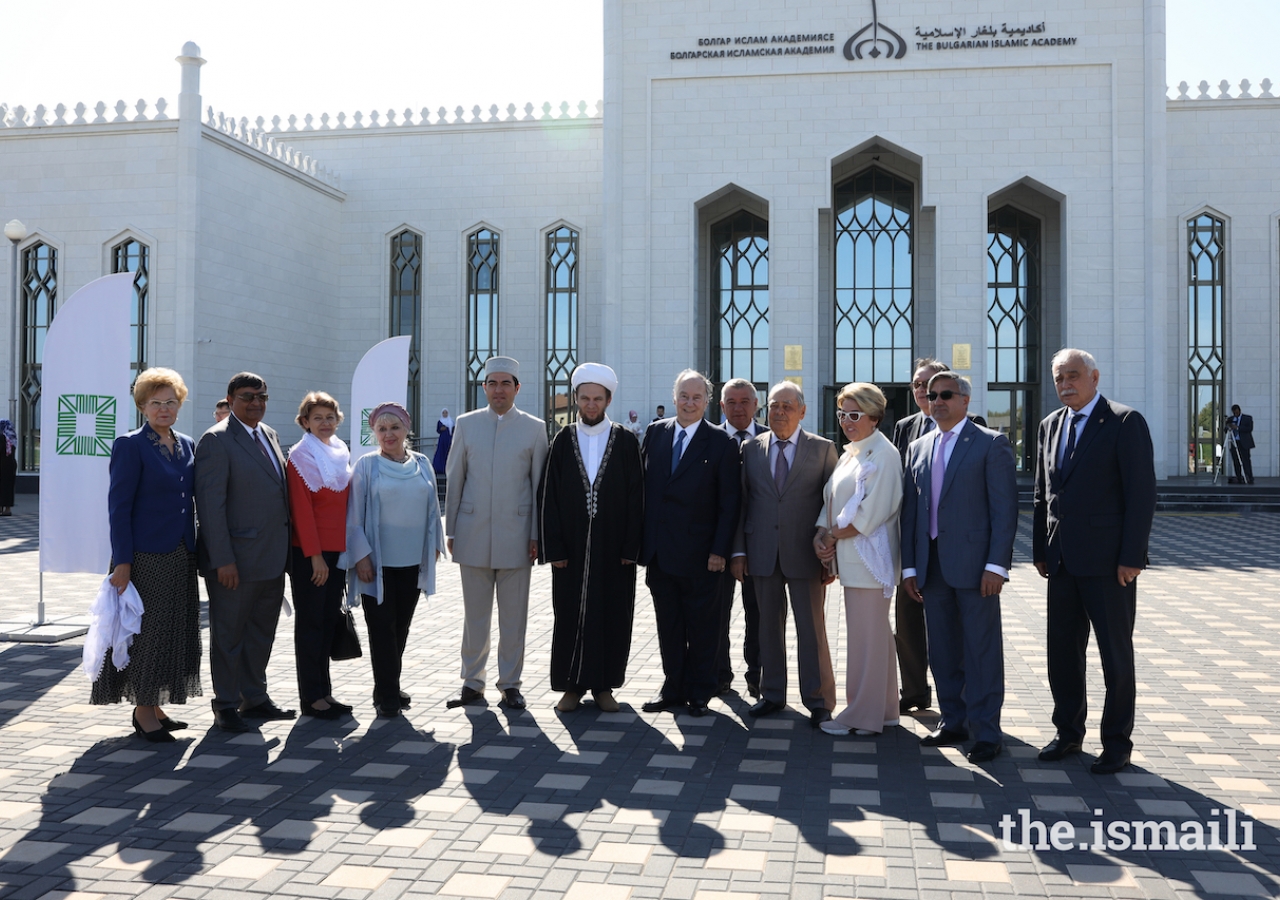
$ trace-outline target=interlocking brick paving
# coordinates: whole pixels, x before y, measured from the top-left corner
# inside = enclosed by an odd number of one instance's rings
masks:
[[[588,898],[977,897],[988,894],[1065,897],[1275,896],[1280,881],[1280,729],[1273,709],[1280,694],[1279,514],[1157,516],[1149,571],[1141,577],[1136,642],[1139,688],[1135,766],[1117,777],[1090,774],[1102,678],[1092,658],[1088,753],[1060,764],[1041,764],[1034,754],[1053,734],[1045,669],[1044,585],[1029,564],[1029,517],[1023,516],[1012,580],[1004,593],[1007,752],[989,765],[972,766],[958,749],[922,749],[917,741],[936,721],[925,713],[876,738],[833,738],[811,729],[801,711],[756,721],[745,715],[750,700],[732,694],[714,701],[706,719],[638,712],[662,683],[651,603],[641,584],[628,684],[617,692],[623,711],[601,715],[590,702],[573,714],[557,714],[547,680],[551,616],[548,572],[535,569],[524,689],[530,709],[516,714],[496,704],[446,711],[444,701],[458,691],[461,603],[456,568],[443,565],[440,593],[420,606],[406,658],[404,686],[414,699],[406,719],[375,720],[367,659],[334,664],[335,695],[358,706],[353,720],[268,723],[252,734],[231,737],[215,729],[205,700],[169,711],[193,724],[175,745],[152,746],[132,736],[127,707],[92,707],[79,663],[82,643],[0,645],[0,896],[22,900],[128,897],[228,900],[257,896],[392,900],[398,897]],[[0,520],[0,620],[21,620],[34,613],[38,585],[35,498],[21,497],[16,517]],[[1238,824],[1249,821],[1256,849],[1091,849],[1096,830],[1138,820],[1202,823],[1228,841],[1228,809]],[[48,575],[44,587],[50,617],[83,614],[101,578],[87,575]],[[290,619],[282,619],[270,673],[274,700],[296,706]],[[1001,843],[1001,817],[1020,823],[1021,812],[1046,826],[1045,848],[1009,849]],[[843,606],[834,590],[828,596],[829,636],[843,692]]]

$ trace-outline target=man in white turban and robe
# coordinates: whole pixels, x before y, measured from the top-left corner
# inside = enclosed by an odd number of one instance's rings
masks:
[[[556,709],[571,713],[589,691],[601,711],[619,710],[612,692],[624,682],[630,646],[638,559],[643,526],[643,472],[638,439],[628,428],[609,419],[606,412],[618,383],[610,367],[588,362],[575,369],[570,380],[579,418],[559,431],[551,444],[540,492],[541,560],[551,564],[554,619],[551,658],[551,685],[564,693]]]

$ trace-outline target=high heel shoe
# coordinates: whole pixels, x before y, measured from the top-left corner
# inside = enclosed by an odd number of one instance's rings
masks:
[[[166,731],[174,731],[186,729],[190,726],[186,722],[174,719],[170,716],[159,720],[162,728]]]
[[[150,743],[172,743],[177,741],[171,733],[162,727],[154,731],[147,731],[143,729],[139,722],[135,711],[132,716],[132,723],[136,733],[142,736]]]

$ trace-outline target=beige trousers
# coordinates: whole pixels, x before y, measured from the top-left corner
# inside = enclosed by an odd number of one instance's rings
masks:
[[[486,669],[490,648],[490,635],[495,593],[499,624],[497,689],[520,688],[524,658],[531,572],[531,566],[507,569],[494,569],[460,565],[465,615],[461,652],[463,686],[482,691],[486,683]]]
[[[841,724],[853,729],[881,732],[885,722],[899,719],[899,702],[895,645],[888,618],[890,599],[885,599],[882,587],[872,589],[844,588],[847,631],[846,697],[847,705],[834,719]]]

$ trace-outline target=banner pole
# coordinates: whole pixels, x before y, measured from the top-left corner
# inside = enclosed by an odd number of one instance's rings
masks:
[[[45,605],[43,587],[43,570],[39,574],[39,593],[37,617],[34,625],[45,625]]]

